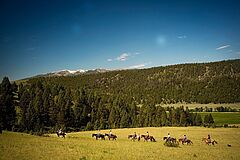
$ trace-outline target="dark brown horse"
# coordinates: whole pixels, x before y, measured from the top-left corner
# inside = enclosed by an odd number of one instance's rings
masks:
[[[169,137],[163,137],[163,140],[176,143],[177,142],[176,138],[171,137],[167,138]]]
[[[109,140],[112,139],[112,140],[116,140],[117,138],[117,136],[112,134],[111,135],[106,133],[105,132],[105,136],[107,136]]]
[[[181,144],[187,143],[185,144],[190,145],[194,143],[190,140],[189,139],[185,140],[183,138],[179,138],[179,143],[183,143]]]
[[[140,138],[140,137],[136,135],[128,135],[128,139],[129,139],[133,141],[138,140],[139,142]]]
[[[135,137],[137,136],[134,135],[128,135],[128,139],[132,139],[131,140]]]
[[[153,136],[141,135],[141,138],[145,139],[143,140],[146,141],[156,142],[155,138]]]
[[[95,137],[97,141],[100,137],[101,140],[105,140],[105,136],[102,134],[92,134],[92,137]]]

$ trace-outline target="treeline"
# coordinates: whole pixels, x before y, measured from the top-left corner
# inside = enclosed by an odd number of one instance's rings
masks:
[[[140,127],[178,126],[191,126],[210,125],[214,123],[214,121],[211,114],[203,118],[198,113],[191,113],[188,109],[178,108],[170,108],[166,109],[151,102],[146,102],[140,105],[131,97],[123,97],[118,95],[114,96],[107,96],[85,88],[78,88],[74,90],[69,88],[39,80],[32,83],[16,85],[15,83],[11,84],[6,76],[1,83],[0,101],[1,117],[1,127],[4,129],[24,132],[28,132],[41,134],[47,131],[52,132],[60,128],[63,128],[67,131],[90,130],[113,128]]]
[[[74,90],[78,88],[85,88],[89,90],[95,91],[99,94],[102,94],[112,96],[120,95],[122,97],[132,97],[139,104],[145,103],[145,101],[150,101],[155,104],[189,103],[195,102],[204,104],[211,103],[235,103],[240,102],[240,60],[229,60],[231,61],[226,61],[210,63],[190,64],[184,64],[137,70],[123,70],[92,74],[85,74],[77,76],[44,77],[28,79],[27,83],[33,83],[38,80],[53,84],[60,84],[66,88],[70,88]]]

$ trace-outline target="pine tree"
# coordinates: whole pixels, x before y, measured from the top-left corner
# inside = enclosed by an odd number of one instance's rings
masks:
[[[13,90],[12,86],[8,78],[6,77],[4,77],[0,86],[0,127],[2,126],[3,129],[12,130],[12,128],[15,124],[16,114],[14,103],[14,99]]]
[[[177,114],[176,109],[172,108],[171,111],[171,120],[172,126],[176,126],[178,123],[178,118]],[[181,122],[181,119],[180,120]]]
[[[165,110],[163,109],[161,116],[161,126],[166,126],[167,124],[167,114]]]
[[[186,113],[183,111],[182,110],[180,117],[180,124],[184,126],[188,125],[187,124],[187,120]]]
[[[57,98],[57,104],[56,104],[59,109],[59,112],[57,114],[57,126],[62,127],[60,128],[65,128],[65,118],[64,120],[65,116],[65,109],[66,103],[64,98],[65,94],[65,90],[63,89],[62,91],[61,89]]]
[[[82,115],[81,103],[80,90],[77,90],[75,93],[75,97],[73,109],[74,117],[74,127],[80,128],[81,127]],[[92,119],[92,123],[94,122],[95,112],[92,112],[91,115]]]
[[[18,122],[18,124],[22,131],[23,129],[23,131],[27,130],[27,125],[28,127],[26,116],[27,111],[29,104],[31,100],[30,99],[30,95],[27,89],[26,90],[25,88],[21,90],[22,93],[19,98],[20,99],[19,106]]]
[[[34,121],[33,119],[34,125],[34,131],[36,132],[40,132],[44,127],[43,121],[43,117],[42,115],[44,114],[43,105],[43,101],[42,96],[43,92],[42,91],[42,86],[41,88],[37,88],[36,91],[36,95],[33,102],[34,114]],[[38,86],[41,84],[37,83],[39,84]]]
[[[209,117],[207,113],[204,117],[204,125],[208,125],[209,123]]]
[[[129,125],[128,121],[129,119],[128,115],[126,111],[123,111],[120,123],[120,128],[127,128]]]
[[[50,110],[53,104],[52,96],[50,88],[50,86],[45,86],[44,91],[42,96],[43,104],[43,108],[42,115],[41,115],[44,126],[48,126],[52,125],[50,123]]]
[[[111,128],[116,128],[116,120],[115,122],[116,118],[116,114],[115,107],[112,107],[110,112],[108,120],[110,127]]]
[[[65,105],[64,109],[65,107],[64,112],[64,123],[66,127],[71,127],[73,125],[74,119],[74,115],[72,107],[72,104],[71,91],[68,89],[65,94],[64,97]]]
[[[137,116],[136,118],[137,112],[137,107],[135,103],[133,101],[130,106],[130,110],[129,115],[130,113],[131,125],[132,123],[131,127],[136,127],[137,125]]]
[[[196,117],[195,122],[197,126],[203,125],[202,124],[202,118],[200,114],[197,114]]]
[[[214,122],[214,120],[211,114],[209,114],[208,118],[208,122],[209,124],[213,124]]]

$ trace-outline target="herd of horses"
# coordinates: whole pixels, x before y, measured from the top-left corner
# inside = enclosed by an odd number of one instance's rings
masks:
[[[145,143],[146,140],[147,141],[156,142],[155,138],[153,136],[143,135],[139,136],[141,135],[128,135],[128,139],[132,140],[133,141],[137,141],[135,140],[140,141],[141,137]]]
[[[91,136],[96,138],[96,140],[101,139],[101,140],[105,140],[105,136],[108,137],[109,140],[112,140],[110,139],[115,140],[117,139],[117,136],[113,134],[111,134],[111,135],[106,133],[105,135],[103,134],[91,134],[93,135]]]
[[[128,134],[128,139],[132,140],[133,141],[140,141],[142,138],[144,142],[156,142],[156,140],[153,136],[145,135],[140,135],[130,134],[129,136]],[[177,140],[176,138],[172,137],[163,137],[163,140],[166,142],[173,143],[177,144],[182,143],[182,145],[187,144],[187,145],[191,145],[194,143],[189,139],[184,140],[184,138],[180,138]],[[108,134],[107,133],[103,134],[92,134],[92,137],[95,137],[96,140],[105,140],[105,137],[110,140],[117,140],[117,135],[112,134]],[[202,140],[205,144],[209,145],[213,145],[218,144],[216,140],[210,140],[207,138],[202,138]],[[56,132],[58,137],[62,136],[64,139],[66,135],[66,133],[61,131],[61,132],[58,131]]]

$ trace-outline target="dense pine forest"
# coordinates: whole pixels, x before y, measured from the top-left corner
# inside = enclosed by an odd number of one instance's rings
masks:
[[[10,83],[7,77],[4,78],[0,87],[0,116],[1,128],[11,130],[41,134],[47,131],[52,132],[59,128],[63,128],[67,131],[100,129],[113,128],[164,126],[212,125],[214,121],[211,114],[201,117],[199,114],[191,112],[183,107],[177,108],[170,107],[166,108],[161,107],[161,104],[184,102],[190,103],[194,102],[201,103],[231,103],[240,102],[240,59],[220,62],[195,64],[185,64],[175,65],[145,69],[111,71],[103,73],[83,74],[78,76],[44,77],[30,78],[26,80]]]
[[[81,87],[105,96],[113,96],[118,95],[126,99],[133,98],[139,105],[145,101],[149,101],[156,104],[164,103],[168,104],[171,103],[184,102],[191,103],[189,102],[206,103],[229,103],[240,102],[240,60],[231,60],[229,61],[224,61],[211,63],[191,64],[186,64],[174,65],[163,67],[158,67],[147,69],[126,70],[114,71],[103,73],[93,74],[89,74],[77,76],[36,78],[30,79],[27,83],[34,83],[34,81],[39,81],[53,85],[60,85],[73,90]]]

